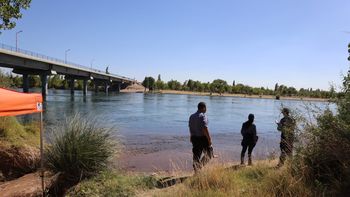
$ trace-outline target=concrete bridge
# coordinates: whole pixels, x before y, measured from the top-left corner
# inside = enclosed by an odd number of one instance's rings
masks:
[[[129,84],[136,83],[136,80],[122,76],[110,73],[80,65],[44,55],[10,46],[4,44],[0,44],[0,67],[13,68],[13,73],[23,75],[23,92],[29,92],[29,82],[28,75],[39,75],[41,80],[42,88],[41,86],[43,98],[46,98],[48,83],[48,76],[57,74],[64,75],[67,80],[68,78],[71,94],[74,94],[74,84],[75,80],[83,80],[83,94],[86,95],[87,91],[87,83],[89,79],[94,83],[95,91],[98,91],[99,86],[103,86],[106,93],[108,93],[110,87],[115,87],[116,91],[119,92],[121,88],[125,87]]]

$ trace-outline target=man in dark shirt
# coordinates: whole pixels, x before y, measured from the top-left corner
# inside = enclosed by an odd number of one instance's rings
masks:
[[[277,125],[277,129],[282,132],[281,133],[281,138],[280,147],[281,153],[279,163],[276,167],[282,167],[287,157],[292,157],[293,146],[294,140],[294,132],[296,125],[295,120],[291,117],[290,116],[290,112],[288,108],[283,108],[282,111],[283,116],[284,116]]]
[[[248,165],[252,165],[252,161],[251,156],[253,149],[255,146],[258,138],[256,134],[256,127],[254,123],[253,125],[254,120],[254,116],[253,114],[249,114],[248,119],[248,121],[244,122],[242,126],[241,133],[243,137],[243,139],[241,143],[242,147],[241,156],[241,165],[244,165],[244,159],[246,150],[248,149]]]
[[[190,140],[191,141],[193,146],[192,150],[193,154],[193,167],[195,172],[198,172],[204,165],[208,163],[211,158],[212,155],[211,150],[211,138],[209,134],[208,127],[208,119],[205,113],[206,113],[206,105],[203,101],[198,104],[198,111],[190,116],[189,120]],[[203,152],[203,156],[201,160],[201,158]]]

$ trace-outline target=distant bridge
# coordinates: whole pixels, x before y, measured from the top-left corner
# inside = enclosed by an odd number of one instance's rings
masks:
[[[109,87],[114,87],[118,93],[122,87],[131,84],[136,83],[136,80],[115,74],[103,72],[103,71],[80,65],[37,53],[17,48],[3,44],[0,44],[0,67],[5,67],[12,68],[14,73],[23,75],[23,92],[29,92],[29,80],[28,75],[39,75],[41,79],[42,88],[42,94],[44,98],[46,97],[48,85],[48,76],[56,74],[65,75],[66,79],[68,79],[71,92],[71,94],[74,94],[74,80],[83,80],[83,94],[86,95],[87,91],[87,81],[89,80],[94,81],[95,91],[98,91],[98,86],[103,86],[106,93],[108,93]]]

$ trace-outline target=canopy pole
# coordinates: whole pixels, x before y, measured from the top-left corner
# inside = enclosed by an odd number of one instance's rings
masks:
[[[43,112],[40,112],[40,166],[41,180],[42,192],[43,196],[45,196],[45,192],[44,175],[44,166],[43,149]]]

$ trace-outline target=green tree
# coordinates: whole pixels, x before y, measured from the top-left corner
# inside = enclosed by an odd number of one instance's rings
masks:
[[[167,85],[169,89],[174,90],[181,90],[182,87],[180,82],[179,82],[175,80],[171,80],[167,82]]]
[[[16,26],[16,21],[15,23],[14,19],[20,19],[22,16],[21,9],[28,9],[30,5],[31,1],[32,0],[0,0],[0,15],[1,21],[0,26],[0,30],[12,29],[13,28]]]
[[[9,76],[2,72],[4,71],[0,70],[0,87],[10,87],[12,86],[12,82]]]
[[[227,82],[221,79],[218,79],[214,80],[211,84],[211,88],[212,92],[215,92],[220,94],[224,93],[225,89],[226,85],[227,87]]]
[[[50,78],[49,83],[49,88],[53,88],[57,89],[64,88],[63,81],[63,80],[60,75],[54,75],[54,76]]]
[[[152,77],[145,77],[144,82],[143,80],[142,84],[146,89],[147,87],[150,91],[154,90],[155,86],[155,79]]]
[[[187,82],[187,84],[188,90],[193,91],[194,91],[194,87],[195,83],[194,85],[195,82],[193,80],[189,79]]]
[[[23,77],[22,77],[18,75],[14,76],[14,77],[11,75],[12,82],[13,86],[18,87],[22,87],[23,85]]]
[[[202,83],[203,89],[205,92],[210,92],[210,83],[208,82],[206,83]]]
[[[275,90],[276,94],[279,89],[279,86],[277,82],[275,85],[274,92]]]
[[[164,82],[159,79],[161,79],[160,76],[159,74],[158,79],[155,83],[156,89],[161,90],[165,89],[165,83]]]
[[[29,86],[30,88],[35,87],[40,87],[41,85],[41,81],[39,76],[37,75],[29,75],[28,78],[29,82]]]

